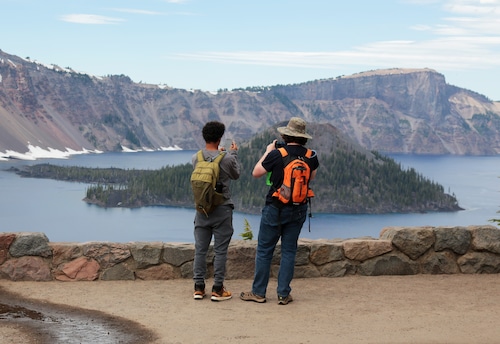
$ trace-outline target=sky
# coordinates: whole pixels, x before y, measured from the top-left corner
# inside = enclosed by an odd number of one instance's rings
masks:
[[[225,89],[294,84],[385,68],[431,68],[444,75],[447,83],[483,94],[492,100],[500,100],[500,0],[231,0],[0,0],[0,50],[13,55],[98,76],[127,74],[134,82],[165,85],[176,88],[214,91]]]

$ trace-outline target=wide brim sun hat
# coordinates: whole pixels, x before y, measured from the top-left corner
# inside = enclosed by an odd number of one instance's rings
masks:
[[[292,117],[289,121],[286,127],[278,127],[277,130],[280,134],[289,136],[294,137],[300,137],[310,139],[313,137],[306,133],[306,123],[303,119],[296,117]]]

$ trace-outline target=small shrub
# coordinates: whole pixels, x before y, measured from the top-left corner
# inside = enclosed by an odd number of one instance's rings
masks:
[[[243,239],[244,240],[252,240],[253,238],[253,233],[251,229],[251,227],[247,219],[244,219],[244,230],[243,232],[239,234]]]

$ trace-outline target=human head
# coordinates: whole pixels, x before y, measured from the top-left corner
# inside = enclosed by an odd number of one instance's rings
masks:
[[[219,141],[221,141],[220,140],[224,134],[225,130],[225,126],[223,123],[216,121],[212,121],[207,123],[206,123],[202,130],[202,134],[204,139],[206,143],[215,143]]]
[[[285,135],[281,135],[282,138],[284,142],[288,144],[291,143],[296,143],[301,145],[305,145],[307,142],[307,138],[300,137],[296,137]]]
[[[306,133],[306,123],[303,119],[296,117],[292,117],[289,121],[286,127],[278,127],[277,130],[281,135],[286,143],[298,143],[304,145],[307,141],[307,139],[311,139],[313,137]]]

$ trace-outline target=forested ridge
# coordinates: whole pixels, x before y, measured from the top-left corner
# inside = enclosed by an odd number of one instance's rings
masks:
[[[312,127],[314,139],[311,148],[316,149],[320,160],[320,165],[316,178],[310,183],[316,195],[312,201],[312,211],[318,213],[374,213],[452,211],[460,210],[456,197],[445,193],[442,186],[424,177],[412,168],[404,169],[392,159],[376,152],[367,152],[355,147],[341,136],[330,126]],[[192,207],[193,203],[190,184],[190,177],[193,167],[189,163],[175,166],[166,166],[157,170],[147,170],[104,168],[92,168],[46,164],[30,166],[16,172],[22,176],[83,182],[89,184],[84,200],[105,207],[136,207],[156,205]],[[262,207],[267,187],[264,178],[256,179],[251,176],[251,171],[265,149],[266,145],[276,137],[274,127],[240,146],[238,155],[242,168],[240,179],[232,182],[231,188],[236,210],[249,213],[258,213]]]

